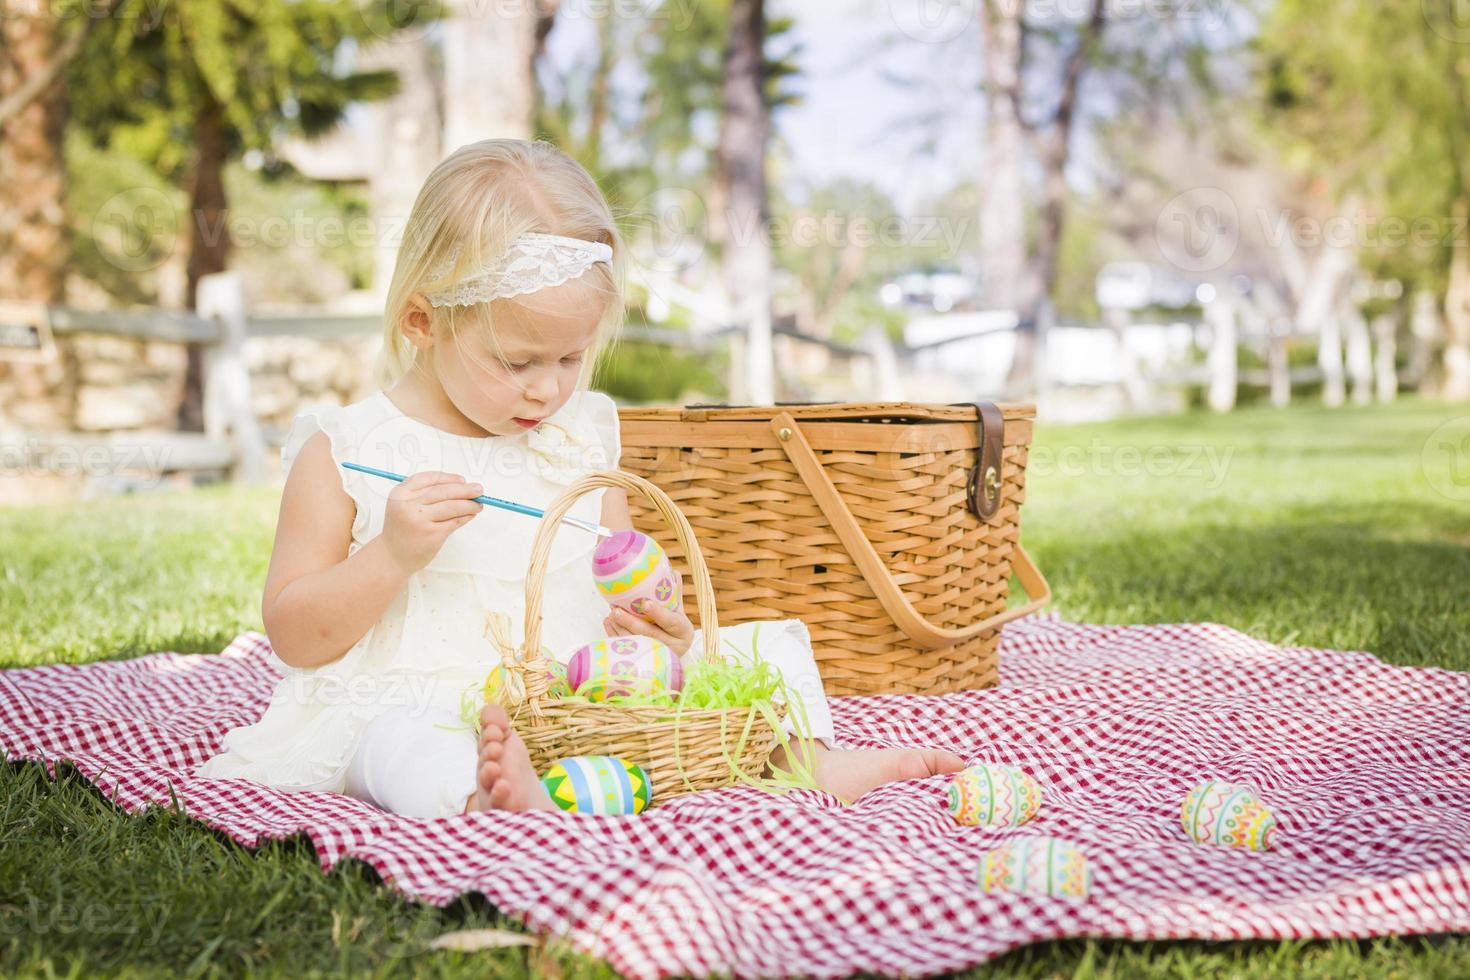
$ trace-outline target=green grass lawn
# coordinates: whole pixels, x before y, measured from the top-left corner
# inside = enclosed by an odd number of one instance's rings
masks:
[[[1470,469],[1470,454],[1456,460],[1434,432],[1470,409],[1411,400],[1387,409],[1249,409],[1224,417],[1199,415],[1038,429],[1025,508],[1024,538],[1054,585],[1056,609],[1067,619],[1095,622],[1216,621],[1275,642],[1372,651],[1392,663],[1470,668],[1470,487],[1453,481]],[[308,844],[287,840],[251,852],[167,809],[123,817],[73,773],[51,783],[38,765],[0,765],[0,971],[10,975],[327,974],[523,975],[555,968],[570,976],[611,976],[609,968],[553,947],[531,967],[523,950],[468,954],[426,951],[426,942],[446,930],[507,924],[483,902],[466,900],[444,911],[401,900],[352,860],[323,875]],[[162,649],[214,653],[243,629],[259,629],[259,594],[269,556],[278,492],[221,489],[153,494],[72,507],[0,509],[0,667],[119,658]],[[1470,938],[1362,942],[1220,944],[1071,941],[1030,946],[972,973],[1001,976],[1470,976]]]

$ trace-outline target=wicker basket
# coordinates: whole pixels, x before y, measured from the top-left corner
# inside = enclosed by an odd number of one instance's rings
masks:
[[[623,468],[664,488],[693,527],[721,601],[725,623],[799,617],[808,627],[827,694],[943,693],[995,685],[998,627],[1049,602],[1049,586],[1018,542],[1025,467],[1035,411],[1031,405],[844,404],[620,409]],[[635,524],[660,537],[660,516],[636,500],[629,500]],[[1008,610],[1009,576],[1015,573],[1031,600]],[[670,547],[670,560],[690,581],[687,557]]]
[[[545,512],[534,540],[526,582],[524,644],[516,651],[503,631],[507,621],[501,618],[494,639],[517,688],[525,691],[525,699],[511,709],[512,724],[527,746],[536,772],[543,772],[558,760],[579,755],[612,755],[643,766],[651,781],[651,807],[685,793],[728,786],[738,782],[773,788],[761,774],[778,740],[786,740],[755,707],[683,710],[675,714],[665,707],[594,704],[549,697],[548,663],[540,652],[542,589],[553,538],[567,512],[583,494],[603,486],[631,490],[630,499],[644,499],[671,529],[685,554],[693,560],[688,564],[698,611],[708,624],[702,635],[704,660],[721,660],[718,619],[712,583],[692,528],[667,495],[646,480],[621,472],[599,472],[578,479],[558,495]],[[785,718],[785,704],[773,701],[770,712],[777,722]]]

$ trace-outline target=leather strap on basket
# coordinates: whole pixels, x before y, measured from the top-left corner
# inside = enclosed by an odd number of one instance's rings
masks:
[[[995,628],[1038,609],[1051,599],[1051,591],[1043,575],[1018,542],[1013,552],[1012,568],[1029,598],[1028,602],[964,627],[946,628],[931,623],[917,610],[894,581],[887,568],[825,472],[801,429],[789,413],[782,412],[772,418],[770,424],[785,452],[884,609],[893,620],[915,644],[924,649],[939,649]]]
[[[999,509],[1002,497],[1002,457],[1004,442],[1004,421],[1002,412],[993,402],[975,403],[979,431],[977,461],[970,474],[967,483],[967,492],[970,510],[982,521],[990,521]]]

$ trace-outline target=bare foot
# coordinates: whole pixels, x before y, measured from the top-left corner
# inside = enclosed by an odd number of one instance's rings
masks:
[[[902,748],[843,750],[830,750],[815,741],[805,744],[811,753],[809,764],[820,787],[847,803],[854,802],[873,789],[886,783],[956,772],[966,767],[964,761],[952,752],[927,748]],[[772,754],[769,765],[790,772],[785,747],[778,747]]]
[[[477,790],[467,801],[466,811],[505,810],[513,811],[558,809],[551,800],[535,771],[524,743],[511,726],[507,713],[502,706],[491,704],[483,708],[480,715],[481,726],[476,777]]]

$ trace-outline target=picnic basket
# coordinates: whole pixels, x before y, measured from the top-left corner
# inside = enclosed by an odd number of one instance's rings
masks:
[[[699,613],[707,625],[702,634],[704,661],[722,659],[714,589],[695,534],[675,504],[655,485],[635,475],[613,470],[584,475],[564,489],[547,508],[534,537],[526,581],[523,646],[516,650],[508,634],[508,618],[492,613],[490,632],[507,670],[515,675],[514,685],[525,694],[511,710],[511,720],[528,750],[536,772],[544,772],[560,759],[584,755],[613,755],[642,766],[650,778],[652,806],[682,794],[744,782],[770,789],[773,783],[761,774],[780,737],[770,723],[785,718],[786,705],[776,700],[769,704],[769,718],[754,707],[674,710],[667,707],[582,702],[551,696],[547,662],[541,640],[543,587],[553,539],[564,517],[580,496],[604,486],[630,490],[630,499],[643,499],[672,531],[681,548]]]
[[[873,402],[754,406],[620,407],[621,468],[663,488],[691,524],[721,602],[721,619],[728,624],[798,617],[808,628],[827,694],[942,693],[993,686],[996,682],[999,627],[1049,602],[1049,586],[1018,540],[1034,405]],[[634,524],[658,538],[660,514],[630,498]],[[1007,609],[1010,576],[1015,573],[1030,601]],[[692,571],[686,555],[669,546],[670,561],[689,579]]]

